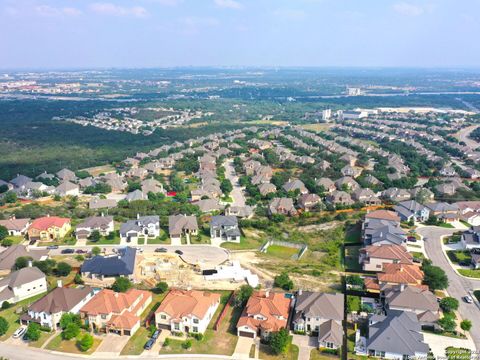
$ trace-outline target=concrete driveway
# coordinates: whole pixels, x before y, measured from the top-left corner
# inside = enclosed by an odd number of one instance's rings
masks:
[[[447,236],[458,230],[432,226],[425,226],[416,230],[424,239],[425,249],[428,256],[432,261],[434,265],[441,267],[447,275],[449,280],[449,285],[447,289],[449,295],[458,299],[460,303],[458,311],[463,319],[468,319],[472,321],[473,325],[470,334],[475,345],[476,349],[480,349],[480,309],[474,304],[468,304],[460,299],[471,291],[476,289],[480,289],[480,280],[466,278],[460,275],[456,272],[448,261],[442,245],[442,237]]]
[[[100,355],[100,353],[104,353],[112,355],[120,353],[130,338],[130,336],[122,336],[115,334],[108,334],[102,337],[102,341],[96,350],[95,354]]]
[[[256,344],[256,354],[258,355],[259,342],[255,339],[242,336],[239,336],[238,339],[233,356],[234,359],[249,359],[249,355],[252,344]]]
[[[298,346],[299,348],[299,355],[298,359],[306,359],[306,360],[310,359],[311,350],[317,347],[318,345],[318,338],[304,335],[300,335],[294,334],[293,336],[292,343]]]
[[[434,355],[437,359],[445,358],[445,349],[450,346],[461,348],[473,349],[475,345],[471,339],[459,339],[437,335],[438,334],[423,333],[425,342],[429,345]]]

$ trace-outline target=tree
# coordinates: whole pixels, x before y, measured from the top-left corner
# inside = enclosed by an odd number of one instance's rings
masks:
[[[82,352],[86,352],[87,351],[92,347],[93,343],[93,336],[87,333],[82,337],[82,338],[79,343],[79,347]]]
[[[246,284],[247,285],[242,285],[235,295],[234,300],[234,307],[240,308],[244,306],[252,294],[253,293],[253,289],[250,285]]]
[[[34,322],[31,322],[28,326],[27,330],[25,334],[25,338],[31,341],[37,341],[40,337],[41,333],[39,324]]]
[[[231,180],[225,179],[221,182],[220,187],[221,189],[224,194],[226,195],[230,194],[230,193],[233,189],[233,187],[230,181]]]
[[[93,247],[91,251],[92,253],[92,255],[97,256],[101,253],[101,249],[97,246],[96,246],[94,247]]]
[[[125,292],[132,287],[132,283],[131,282],[128,278],[124,277],[117,277],[115,281],[112,286],[112,289],[117,292]]]
[[[9,247],[13,245],[13,240],[9,238],[6,238],[1,241],[1,245],[5,247]]]
[[[79,273],[77,273],[74,278],[74,283],[79,285],[83,285],[84,283],[84,281]]]
[[[470,320],[466,319],[462,321],[461,321],[460,325],[461,329],[465,332],[470,331],[470,330],[472,327],[472,322]]]
[[[52,259],[47,259],[43,261],[34,261],[32,265],[40,269],[44,274],[48,275],[52,275],[54,270],[56,266],[56,261]]]
[[[289,336],[288,332],[284,327],[277,332],[273,332],[270,336],[269,340],[269,344],[273,353],[277,355],[279,355],[285,352],[288,345]]]
[[[347,284],[355,287],[359,287],[363,288],[364,284],[364,279],[362,278],[358,275],[348,275],[345,280]]]
[[[60,321],[60,326],[62,329],[66,329],[69,324],[73,323],[79,325],[77,326],[81,326],[81,320],[80,315],[71,313],[64,313],[61,318]]]
[[[284,272],[274,278],[274,286],[282,288],[284,290],[288,290],[286,291],[293,289],[294,285],[288,274],[289,273]]]
[[[3,317],[0,317],[0,336],[2,336],[7,332],[9,328],[9,324],[7,320]]]
[[[15,192],[9,191],[4,196],[4,201],[7,203],[15,203],[17,200],[17,194]]]
[[[18,257],[15,261],[15,269],[19,270],[20,269],[27,267],[29,263],[32,259],[31,257]]]
[[[154,292],[158,294],[165,293],[168,289],[168,284],[165,282],[158,282],[155,287],[154,290]]]
[[[0,225],[0,240],[3,240],[9,235],[8,230],[5,226]]]
[[[1,306],[1,309],[4,310],[5,310],[11,307],[11,305],[8,301],[4,301]]]
[[[429,287],[432,291],[436,290],[440,290],[444,289],[448,287],[448,278],[444,270],[439,267],[431,265],[426,265],[425,262],[422,267],[424,274],[424,281]]]
[[[455,330],[456,325],[455,321],[452,317],[448,316],[444,316],[444,317],[439,320],[438,319],[438,324],[445,330],[443,331],[452,332]]]
[[[80,332],[80,326],[77,324],[73,322],[70,322],[61,333],[62,339],[67,340],[69,340],[74,338],[78,336]]]
[[[61,276],[68,276],[72,269],[71,265],[65,262],[60,262],[57,264],[56,271],[56,275]]]
[[[89,237],[89,240],[93,242],[98,242],[100,240],[101,236],[100,232],[98,230],[94,230],[94,232],[93,230]]]
[[[446,312],[451,312],[457,310],[459,305],[459,301],[457,299],[450,297],[446,297],[442,299],[441,299],[439,304],[443,311]]]

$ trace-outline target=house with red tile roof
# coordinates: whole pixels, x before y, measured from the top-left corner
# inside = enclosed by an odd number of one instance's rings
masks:
[[[71,229],[71,223],[69,218],[63,218],[55,216],[48,216],[44,217],[38,218],[33,221],[28,230],[28,236],[30,240],[47,241],[59,240],[64,238]]]
[[[377,274],[377,278],[365,278],[365,286],[368,291],[377,292],[391,285],[410,285],[425,288],[429,288],[422,284],[424,278],[424,274],[419,265],[413,264],[397,264],[393,263],[391,264],[387,263],[383,265],[383,270]]]
[[[247,303],[237,324],[237,334],[240,336],[255,338],[259,335],[263,338],[267,338],[270,333],[275,332],[287,327],[287,323],[289,315],[291,299],[285,296],[285,293],[266,291],[257,291],[252,294]]]
[[[170,330],[174,332],[195,333],[204,333],[215,313],[220,303],[220,294],[212,292],[192,290],[184,290],[172,289],[167,295],[158,308],[155,313],[155,320],[158,328]]]
[[[91,330],[102,331],[108,333],[114,333],[131,336],[137,331],[140,326],[140,316],[147,307],[152,301],[152,296],[151,292],[132,288],[124,293],[119,293],[109,289],[104,289],[99,292],[85,305],[80,310],[81,317],[90,328]]]
[[[383,271],[383,264],[413,264],[413,256],[401,245],[385,244],[380,246],[370,245],[360,250],[360,256],[359,261],[362,265],[363,270],[368,271]]]

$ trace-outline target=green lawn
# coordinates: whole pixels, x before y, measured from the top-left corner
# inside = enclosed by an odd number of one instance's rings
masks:
[[[471,256],[469,251],[457,250],[447,250],[447,255],[452,262],[457,264],[464,265],[470,264],[471,260]]]
[[[339,356],[328,354],[322,353],[320,350],[316,349],[312,349],[310,355],[310,360],[331,360],[338,359],[341,357]]]
[[[40,348],[53,334],[53,332],[46,332],[42,331],[40,336],[39,340],[27,343],[30,344],[28,345],[33,347]]]
[[[437,226],[439,226],[445,228],[454,228],[454,226],[449,223],[442,223]]]
[[[450,236],[448,236],[443,238],[443,242],[444,244],[453,243],[457,243],[461,241],[461,235],[459,234],[454,234]]]
[[[160,236],[156,238],[150,239],[147,240],[147,243],[150,244],[162,244],[167,245],[171,243],[170,238],[166,232],[162,229],[160,229]]]
[[[459,269],[458,272],[462,275],[467,277],[476,278],[480,278],[480,270],[463,269]]]
[[[102,236],[98,241],[93,241],[87,240],[87,245],[116,245],[120,244],[120,239],[119,235],[114,235],[116,236],[112,239],[109,239],[105,237]]]
[[[12,241],[14,245],[22,243],[26,239],[22,236],[9,236],[5,239],[8,239]]]
[[[241,236],[240,243],[226,242],[222,243],[221,247],[231,250],[244,250],[253,249],[257,250],[261,246],[263,241],[259,239],[256,239],[252,237]]]
[[[359,257],[361,246],[346,246],[345,249],[345,269],[352,270],[361,270],[362,268],[361,264],[359,262]]]
[[[471,350],[463,348],[459,348],[451,347],[451,346],[446,348],[446,355],[448,360],[469,360],[472,358],[472,354]]]
[[[361,225],[359,224],[354,224],[347,229],[345,237],[345,243],[348,244],[352,244],[361,243]]]
[[[276,245],[272,245],[267,248],[267,250],[266,254],[276,257],[284,259],[292,259],[294,255],[298,254],[299,253],[299,249],[284,246]]]
[[[5,334],[0,337],[0,341],[5,340],[11,336],[20,325],[19,322],[19,316],[21,315],[16,313],[17,309],[22,308],[26,308],[34,302],[45,295],[47,293],[44,293],[22,301],[13,305],[8,309],[0,311],[0,316],[5,318],[9,324],[9,328]]]
[[[291,343],[293,338],[291,335],[289,338],[289,343],[286,350],[284,354],[276,355],[272,353],[270,347],[264,344],[260,344],[259,353],[260,359],[265,360],[297,360],[299,353],[299,347]]]
[[[411,251],[410,253],[413,257],[417,259],[422,260],[426,257],[425,256],[422,252],[415,252]]]
[[[78,336],[79,337],[69,340],[63,340],[60,334],[52,339],[46,346],[45,348],[49,350],[56,351],[71,353],[88,355],[93,353],[100,344],[102,340],[98,338],[94,337],[94,342],[92,347],[86,352],[82,352],[78,346],[79,341],[86,332],[82,330]]]

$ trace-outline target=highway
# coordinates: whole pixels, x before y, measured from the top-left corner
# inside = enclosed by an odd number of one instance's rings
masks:
[[[432,226],[428,226],[417,229],[417,233],[423,236],[425,248],[428,257],[432,260],[433,264],[442,268],[447,274],[449,281],[449,285],[447,289],[449,295],[458,299],[460,304],[458,311],[463,319],[468,319],[472,321],[473,325],[470,334],[475,344],[476,349],[480,349],[480,309],[474,304],[469,304],[460,299],[464,296],[469,294],[469,292],[480,288],[480,279],[469,279],[459,275],[452,267],[447,258],[445,253],[442,248],[442,237],[449,235],[458,230]]]

